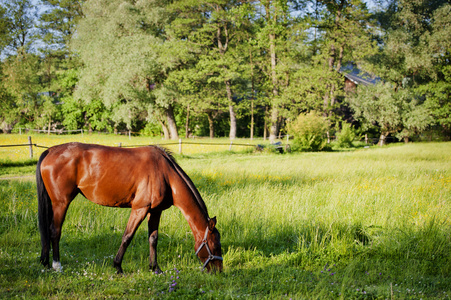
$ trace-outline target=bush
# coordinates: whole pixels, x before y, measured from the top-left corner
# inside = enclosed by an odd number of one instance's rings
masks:
[[[341,131],[337,132],[336,136],[336,140],[338,147],[345,148],[353,147],[353,142],[356,136],[355,132],[353,128],[349,123],[345,122],[341,122],[342,127]]]
[[[294,136],[293,147],[293,151],[319,151],[324,149],[327,143],[326,134],[327,134],[328,126],[327,120],[316,112],[311,112],[307,114],[300,114],[296,120],[289,124],[288,131],[290,135]]]

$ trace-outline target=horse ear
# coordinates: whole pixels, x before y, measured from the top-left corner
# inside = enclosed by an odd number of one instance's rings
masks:
[[[216,217],[214,217],[208,220],[208,227],[211,232],[214,229],[217,222]]]

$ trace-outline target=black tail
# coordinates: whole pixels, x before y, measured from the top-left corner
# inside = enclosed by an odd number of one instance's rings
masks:
[[[47,150],[43,152],[37,164],[36,173],[37,190],[38,198],[38,210],[39,228],[41,236],[41,244],[42,248],[40,262],[45,266],[49,266],[50,239],[50,226],[53,220],[53,216],[52,203],[45,186],[43,181],[40,169],[42,161],[47,156],[48,152]]]

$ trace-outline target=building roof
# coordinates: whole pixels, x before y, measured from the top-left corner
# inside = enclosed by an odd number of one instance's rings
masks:
[[[342,67],[341,67],[340,71],[343,75],[343,76],[357,85],[362,84],[366,86],[369,85],[374,85],[380,81],[382,79],[378,77],[370,74],[359,69],[356,65],[352,64],[348,64]]]

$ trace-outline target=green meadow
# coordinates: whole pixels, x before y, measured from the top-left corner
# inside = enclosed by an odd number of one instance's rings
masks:
[[[217,216],[224,257],[224,272],[213,275],[203,273],[194,252],[194,241],[190,230],[180,211],[173,206],[162,214],[158,247],[159,263],[165,273],[157,275],[148,271],[147,225],[142,224],[123,259],[124,275],[116,275],[112,264],[128,219],[129,209],[110,208],[98,206],[79,196],[71,204],[63,228],[61,247],[63,271],[59,273],[42,267],[39,263],[40,239],[37,224],[37,207],[36,186],[33,177],[0,180],[0,298],[49,299],[319,299],[449,299],[451,295],[451,143],[418,143],[319,153],[299,153],[285,154],[219,149],[210,153],[193,151],[179,155],[173,150],[179,163],[197,186],[207,206],[211,217]],[[25,157],[0,157],[0,177],[33,175],[36,159],[29,160]],[[0,144],[9,144],[4,139]]]

